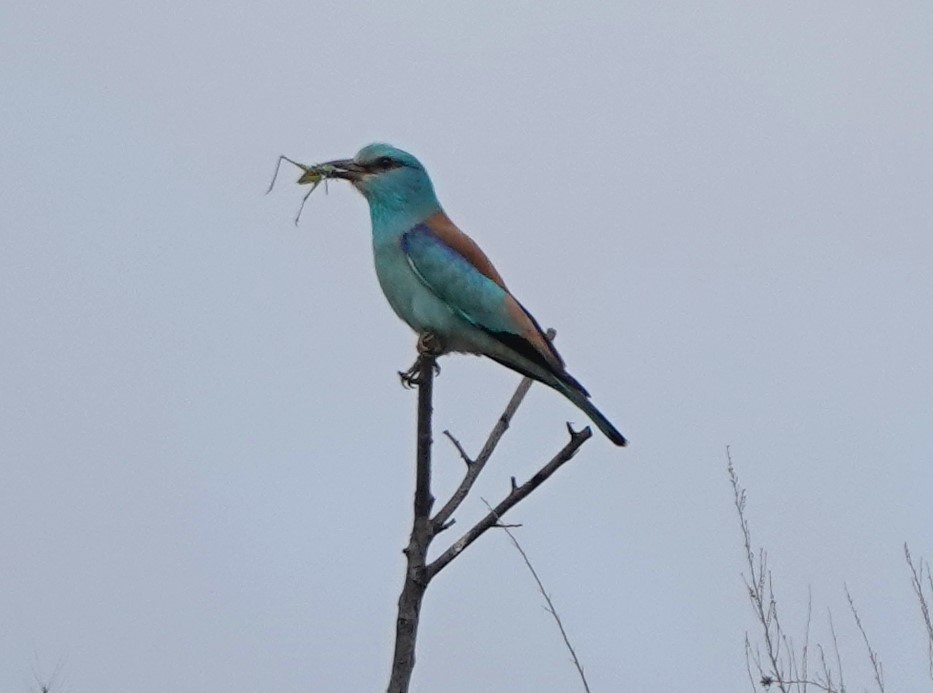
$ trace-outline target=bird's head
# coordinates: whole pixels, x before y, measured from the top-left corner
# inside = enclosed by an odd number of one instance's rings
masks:
[[[411,154],[387,144],[375,143],[362,148],[353,159],[339,160],[328,162],[333,170],[329,177],[348,180],[366,197],[374,217],[389,214],[402,212],[420,220],[440,210],[430,177],[422,164]]]

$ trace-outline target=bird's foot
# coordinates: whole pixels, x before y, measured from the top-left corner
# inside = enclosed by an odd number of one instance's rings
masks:
[[[424,360],[429,359],[433,360],[435,356],[431,354],[419,354],[413,365],[407,370],[398,372],[403,387],[410,389],[418,386],[422,383],[420,377]],[[434,361],[433,366],[434,374],[439,375],[441,371],[440,366]]]
[[[426,332],[420,335],[417,344],[418,357],[412,366],[406,371],[398,373],[403,387],[410,389],[420,385],[420,373],[425,360],[430,358],[433,362],[434,375],[439,375],[441,370],[435,359],[442,353],[442,346],[438,337],[434,333]]]
[[[438,336],[432,332],[425,332],[420,334],[417,343],[417,350],[420,356],[426,354],[434,357],[441,355],[443,351],[443,346]]]

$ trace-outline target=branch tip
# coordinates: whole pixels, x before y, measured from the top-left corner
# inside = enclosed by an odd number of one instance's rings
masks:
[[[562,466],[570,460],[591,435],[591,431],[587,428],[577,434],[525,483],[515,486],[499,504],[469,529],[445,551],[427,566],[429,579],[442,570],[480,536],[501,521],[502,516],[509,510],[533,492]],[[435,523],[448,519],[443,510],[434,519]]]
[[[464,461],[468,468],[474,464],[474,460],[469,457],[457,438],[454,437],[449,430],[444,430],[443,433],[451,442],[457,450],[462,460]]]

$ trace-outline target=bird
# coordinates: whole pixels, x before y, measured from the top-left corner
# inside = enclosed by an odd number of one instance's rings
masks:
[[[326,177],[346,180],[367,199],[370,211],[375,270],[380,285],[393,311],[419,335],[418,350],[437,356],[453,352],[483,355],[519,373],[555,389],[586,414],[614,445],[625,446],[628,441],[593,404],[587,391],[567,370],[563,359],[529,311],[512,295],[499,272],[474,240],[456,226],[441,207],[428,171],[414,155],[388,144],[376,143],[363,147],[352,159],[333,160],[312,168],[326,173]]]

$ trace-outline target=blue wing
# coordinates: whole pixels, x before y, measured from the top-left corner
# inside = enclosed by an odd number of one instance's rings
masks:
[[[426,225],[420,224],[402,236],[401,245],[411,267],[426,287],[466,321],[495,338],[501,344],[585,395],[587,391],[565,369],[563,361],[531,314],[499,283],[485,274],[459,252],[446,243]],[[486,354],[523,374],[540,379],[541,375],[533,372],[516,360],[503,360],[502,354]]]
[[[480,272],[463,256],[444,242],[424,224],[419,224],[403,235],[401,239],[401,246],[411,267],[424,285],[460,316],[477,327],[492,332],[503,332],[519,335],[522,330],[508,311],[507,304],[510,294],[503,288]]]
[[[401,247],[413,271],[426,287],[463,319],[497,340],[506,349],[485,354],[500,363],[525,375],[543,382],[558,390],[585,412],[616,445],[626,445],[626,439],[589,400],[587,391],[567,372],[559,355],[545,336],[537,322],[505,288],[481,271],[457,250],[446,243],[426,225],[420,223],[401,237]]]

